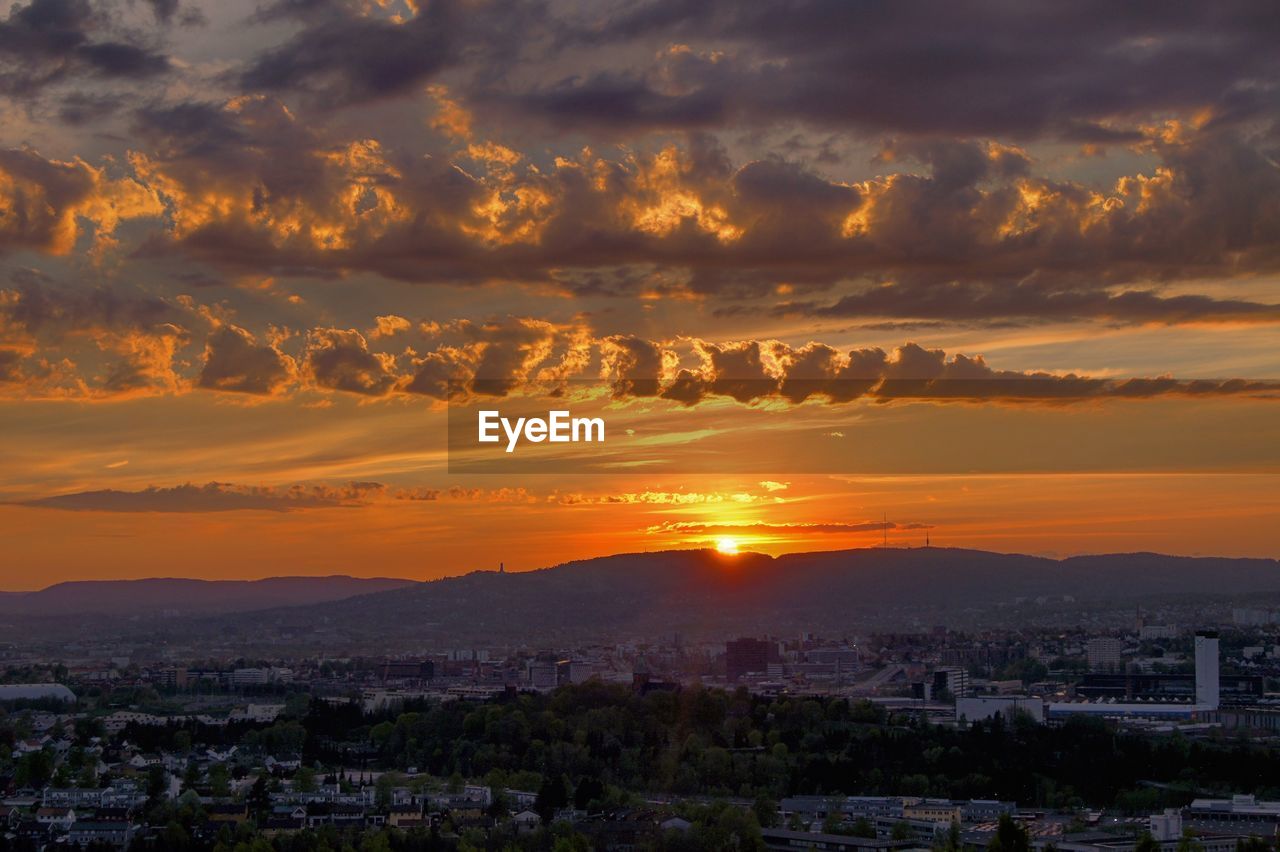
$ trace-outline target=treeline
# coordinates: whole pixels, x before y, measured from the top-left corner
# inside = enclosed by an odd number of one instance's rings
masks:
[[[356,706],[335,707],[316,701],[302,720],[305,759],[326,762],[350,761],[353,755],[384,768],[413,769],[440,777],[540,779],[571,790],[600,787],[645,793],[777,798],[800,794],[920,795],[956,798],[998,798],[1041,807],[1114,806],[1135,812],[1181,803],[1188,797],[1144,784],[1149,781],[1184,788],[1280,795],[1274,748],[1242,739],[1190,740],[1179,735],[1159,737],[1122,733],[1098,720],[1078,718],[1058,727],[990,721],[959,730],[894,718],[869,703],[803,698],[760,699],[738,692],[695,688],[640,696],[628,688],[593,682],[559,689],[550,695],[526,694],[495,703],[412,704],[398,714],[363,715]]]

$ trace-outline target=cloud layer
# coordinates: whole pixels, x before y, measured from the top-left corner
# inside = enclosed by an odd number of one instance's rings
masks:
[[[1116,378],[991,367],[981,355],[953,353],[908,342],[895,348],[840,348],[816,341],[798,347],[773,339],[712,342],[697,338],[657,340],[632,335],[595,336],[585,324],[516,318],[480,323],[464,320],[443,323],[380,315],[367,334],[355,328],[316,327],[304,333],[275,331],[263,339],[189,300],[167,301],[137,296],[126,299],[103,292],[85,294],[33,280],[11,290],[0,290],[0,324],[11,343],[0,347],[0,393],[14,397],[97,399],[210,391],[238,397],[267,399],[338,393],[373,399],[422,399],[435,402],[513,395],[560,395],[569,387],[606,386],[614,399],[659,398],[690,406],[712,399],[731,399],[743,404],[920,400],[976,402],[1066,402],[1170,396],[1277,398],[1280,382],[1239,378],[1183,380],[1168,376]]]

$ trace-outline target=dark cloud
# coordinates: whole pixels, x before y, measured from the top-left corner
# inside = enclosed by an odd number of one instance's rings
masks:
[[[703,362],[701,366],[638,376],[632,370],[630,379],[657,383],[659,396],[691,407],[715,398],[729,398],[748,405],[776,399],[797,404],[813,399],[836,405],[863,399],[880,403],[915,400],[936,402],[1065,403],[1124,398],[1237,396],[1280,399],[1280,382],[1242,380],[1180,380],[1172,377],[1112,379],[1034,371],[1011,371],[991,368],[981,356],[954,355],[908,343],[888,353],[876,347],[843,352],[816,342],[797,349],[778,342],[745,341],[720,345],[698,341],[695,350]]]
[[[101,490],[59,495],[28,501],[22,505],[42,508],[78,511],[188,513],[252,510],[284,512],[292,510],[360,506],[381,495],[386,490],[382,484],[374,482],[351,482],[341,486],[317,485],[295,485],[282,488],[211,482],[204,485],[185,484],[173,487],[150,487],[139,491]]]
[[[369,10],[356,4],[291,0],[264,8],[262,16],[269,19],[296,18],[305,22],[303,29],[287,41],[254,58],[239,74],[238,83],[249,92],[301,93],[314,106],[332,107],[381,99],[416,91],[441,71],[459,64],[463,59],[480,64],[503,65],[513,60],[525,43],[531,39],[542,12],[542,4],[496,0],[480,3],[439,0],[419,5],[417,13],[405,20],[368,14]]]
[[[27,270],[17,270],[11,276],[12,288],[0,289],[0,329],[6,329],[12,334],[56,341],[67,335],[80,333],[145,331],[178,321],[185,311],[157,297],[102,287],[75,288],[53,284],[38,273]]]
[[[225,325],[212,332],[206,343],[204,363],[196,383],[199,387],[214,390],[262,395],[274,395],[290,383],[296,375],[296,367],[292,358],[283,354],[274,344],[259,344],[250,333],[234,325]]]
[[[1010,318],[1071,319],[1099,319],[1122,323],[1180,324],[1184,323],[1251,322],[1270,323],[1280,321],[1280,304],[1268,304],[1195,295],[1162,296],[1150,291],[1063,290],[1058,287],[1038,287],[1033,284],[1014,284],[1002,287],[969,286],[954,283],[922,287],[888,283],[843,297],[833,303],[799,302],[780,303],[774,310],[774,314],[828,317],[908,317],[953,320],[995,321]]]
[[[7,19],[0,23],[0,93],[12,96],[33,96],[46,86],[63,81],[95,77],[109,79],[140,79],[162,74],[170,68],[170,59],[149,45],[132,40],[133,33],[112,33],[112,14],[108,11],[96,8],[87,0],[32,0],[27,5],[14,5]]]
[[[410,393],[421,394],[443,400],[470,395],[504,396],[516,388],[539,386],[553,392],[564,380],[579,376],[590,360],[592,343],[586,329],[575,325],[563,325],[526,318],[512,318],[507,320],[482,323],[465,321],[451,324],[449,330],[461,339],[457,344],[444,346],[413,359],[413,375],[404,389]]]
[[[61,99],[57,112],[59,119],[67,124],[77,126],[89,125],[107,118],[115,113],[122,106],[122,98],[108,94],[92,94],[84,92],[75,92]]]
[[[113,243],[114,230],[121,220],[158,215],[163,211],[158,196],[130,177],[116,178],[78,158],[66,161],[47,159],[30,147],[0,149],[0,255],[16,250],[29,249],[57,255],[70,253],[83,233],[85,221],[93,225],[94,248]]]
[[[346,330],[330,328],[313,330],[308,336],[306,355],[306,366],[316,385],[323,388],[370,396],[381,396],[390,392],[397,382],[394,359],[389,355],[371,352],[363,335],[354,329]]]
[[[173,19],[179,8],[179,0],[145,0],[146,4],[150,7],[156,20],[161,23],[170,23]]]
[[[0,349],[0,384],[13,384],[22,380],[22,374],[21,363],[25,353],[15,349]]]
[[[613,392],[616,397],[643,397],[658,396],[660,379],[666,369],[668,360],[664,355],[663,347],[659,343],[630,335],[614,335],[600,341],[601,357],[603,372],[611,381]]]
[[[520,152],[494,145],[471,145],[465,170],[444,157],[424,157],[368,139],[334,146],[272,98],[250,98],[223,105],[194,102],[140,110],[137,130],[152,150],[136,162],[141,184],[163,186],[173,224],[146,244],[145,254],[180,253],[224,268],[334,276],[359,269],[420,283],[553,282],[586,295],[697,294],[729,306],[772,293],[786,293],[779,312],[906,319],[1103,319],[1119,322],[1275,322],[1276,305],[1229,298],[1165,296],[1158,289],[1170,281],[1269,274],[1280,270],[1280,168],[1267,152],[1267,137],[1224,129],[1149,139],[1147,147],[1162,165],[1103,187],[1037,175],[1028,153],[992,140],[894,139],[880,155],[903,170],[849,185],[773,156],[733,169],[723,148],[701,135],[680,146],[610,160],[587,152],[544,169],[526,165]]]
[[[591,73],[511,91],[510,80],[487,94],[501,108],[572,128],[633,133],[639,130],[798,122],[877,133],[898,132],[920,135],[997,135],[1018,138],[1047,136],[1082,141],[1133,141],[1136,124],[1169,112],[1210,110],[1221,120],[1240,121],[1275,109],[1274,89],[1257,81],[1275,81],[1280,64],[1273,47],[1280,29],[1266,4],[1247,0],[1208,5],[1086,4],[1069,8],[1000,0],[961,5],[932,2],[809,0],[785,4],[658,0],[630,5],[615,14],[568,22],[562,30],[566,53],[579,45],[648,45],[651,62],[622,61]]]
[[[177,305],[101,291],[71,296],[53,288],[30,286],[0,292],[0,328],[9,331],[3,370],[6,395],[106,398],[126,395],[185,392],[193,388],[279,397],[293,389],[343,392],[366,397],[421,396],[443,401],[514,395],[558,399],[578,385],[601,382],[617,400],[658,397],[692,407],[708,400],[729,399],[742,404],[875,401],[1072,403],[1091,400],[1167,396],[1280,398],[1280,383],[1242,379],[1184,380],[1168,377],[1110,378],[991,368],[980,355],[953,354],[908,343],[889,351],[877,347],[841,349],[816,341],[797,347],[769,338],[714,343],[700,339],[665,341],[630,335],[594,336],[585,325],[515,317],[489,322],[414,323],[403,317],[382,316],[371,338],[354,329],[319,327],[293,339],[274,331],[265,343],[243,328],[214,319],[201,357],[181,356],[193,336],[181,322],[208,323],[207,314],[189,299]],[[81,339],[97,356],[85,365],[63,357]]]

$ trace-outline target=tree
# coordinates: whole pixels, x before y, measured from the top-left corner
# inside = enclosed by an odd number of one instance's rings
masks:
[[[198,765],[193,761],[188,764],[185,771],[182,788],[184,792],[189,790],[193,790],[199,783],[201,778]]]
[[[54,775],[54,761],[52,755],[47,751],[42,749],[23,756],[18,765],[15,779],[17,786],[27,786],[39,788],[45,786]]]
[[[296,772],[293,778],[293,788],[295,792],[314,792],[316,789],[316,775],[313,769],[304,766],[299,768]]]
[[[398,774],[389,772],[381,774],[375,784],[375,799],[377,807],[381,809],[388,809],[392,803],[394,789],[401,778]]]
[[[147,795],[150,800],[158,800],[166,793],[168,785],[168,778],[166,770],[161,766],[157,765],[149,768],[147,778]]]
[[[776,801],[761,793],[755,800],[753,807],[758,823],[763,827],[774,827],[778,825],[779,821],[778,805]]]
[[[1134,852],[1160,852],[1161,845],[1148,830],[1141,834],[1136,843]]]
[[[953,820],[949,826],[944,846],[945,852],[960,852],[963,846],[960,825],[958,821]]]
[[[1182,836],[1179,841],[1176,848],[1177,852],[1203,852],[1204,846],[1196,839],[1194,833],[1188,828],[1183,831]]]
[[[246,802],[251,812],[255,815],[266,812],[270,805],[270,797],[264,770],[259,772],[246,797]]]
[[[534,809],[546,824],[550,823],[555,812],[567,806],[570,800],[570,794],[568,782],[563,776],[553,776],[548,773],[543,779],[538,791]]]
[[[230,771],[225,763],[215,763],[208,769],[208,781],[211,795],[220,798],[224,798],[230,795]]]
[[[996,833],[988,845],[988,849],[992,852],[1030,852],[1030,844],[1027,830],[1013,820],[1009,814],[1001,814]]]

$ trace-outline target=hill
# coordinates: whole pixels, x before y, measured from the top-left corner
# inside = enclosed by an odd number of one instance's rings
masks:
[[[354,645],[398,638],[449,640],[550,639],[588,634],[622,636],[677,631],[695,633],[738,630],[756,633],[800,628],[852,630],[871,625],[908,628],[915,623],[976,623],[1029,606],[1039,606],[1041,615],[1062,615],[1066,623],[1080,623],[1073,613],[1132,607],[1134,603],[1184,598],[1193,606],[1228,595],[1280,593],[1280,564],[1270,559],[1196,558],[1143,553],[1073,557],[1065,560],[949,548],[871,549],[772,556],[750,553],[728,556],[706,550],[613,555],[522,573],[479,572],[313,606],[263,612],[235,619],[241,632],[306,633],[309,625],[324,624],[327,636]]]
[[[252,581],[230,580],[216,581],[174,578],[63,582],[32,593],[0,593],[0,615],[53,616],[79,614],[130,616],[161,613],[207,615],[322,603],[364,594],[399,589],[415,583],[408,580],[388,578],[366,579],[336,575],[320,577],[278,577]]]

